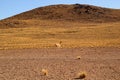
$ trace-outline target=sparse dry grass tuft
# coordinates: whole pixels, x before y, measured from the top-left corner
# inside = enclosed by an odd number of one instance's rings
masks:
[[[47,69],[43,69],[41,70],[42,74],[42,75],[47,76],[48,76],[48,70]]]
[[[82,79],[86,78],[86,72],[80,72],[79,74],[78,72],[76,79]]]
[[[81,56],[77,56],[76,59],[81,59]]]

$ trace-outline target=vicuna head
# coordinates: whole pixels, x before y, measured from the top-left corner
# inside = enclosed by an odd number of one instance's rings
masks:
[[[62,44],[61,46],[62,42],[61,40],[60,42],[55,44],[56,47],[58,48],[62,48]]]

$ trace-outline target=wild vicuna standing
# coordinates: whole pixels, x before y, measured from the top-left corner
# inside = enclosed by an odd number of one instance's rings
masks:
[[[62,48],[62,44],[61,46],[62,42],[61,40],[60,42],[55,44],[56,47],[58,48]]]

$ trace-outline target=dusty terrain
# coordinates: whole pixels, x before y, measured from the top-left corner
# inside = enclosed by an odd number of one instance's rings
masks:
[[[1,50],[0,53],[0,80],[75,80],[76,76],[77,73],[82,72],[86,72],[87,76],[86,76],[85,80],[120,80],[120,49],[118,48],[77,48],[75,49],[33,49],[15,50]],[[47,69],[48,71],[48,76],[44,76],[41,74],[41,70],[43,69]],[[77,56],[81,56],[81,60],[77,59],[76,60]]]
[[[86,72],[87,76],[86,76],[85,80],[120,80],[120,9],[112,9],[100,7],[89,5],[73,4],[75,5],[54,5],[37,8],[20,14],[14,16],[0,21],[0,80],[74,80],[78,77],[75,76],[80,72]],[[41,72],[42,68],[48,71],[48,76],[44,76]],[[55,47],[55,44],[61,42],[62,48],[59,49]],[[77,59],[78,56],[81,56],[81,58]]]

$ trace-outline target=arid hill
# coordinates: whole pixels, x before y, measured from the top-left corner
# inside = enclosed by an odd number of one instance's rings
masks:
[[[8,18],[0,21],[0,49],[17,49],[36,48],[54,48],[56,43],[58,43],[62,40],[62,48],[70,48],[89,47],[120,47],[120,9],[112,9],[99,7],[88,5],[75,4],[73,5],[54,5],[43,7],[37,8],[30,11],[25,12]]]
[[[37,19],[51,19],[49,20],[53,19],[62,20],[77,21],[84,21],[99,22],[105,22],[120,21],[120,9],[113,9],[105,8],[89,5],[76,4],[70,5],[66,5],[60,4],[62,5],[54,5],[37,8],[23,13],[22,13],[9,18],[7,19],[10,19],[15,20],[13,19],[22,20]]]

